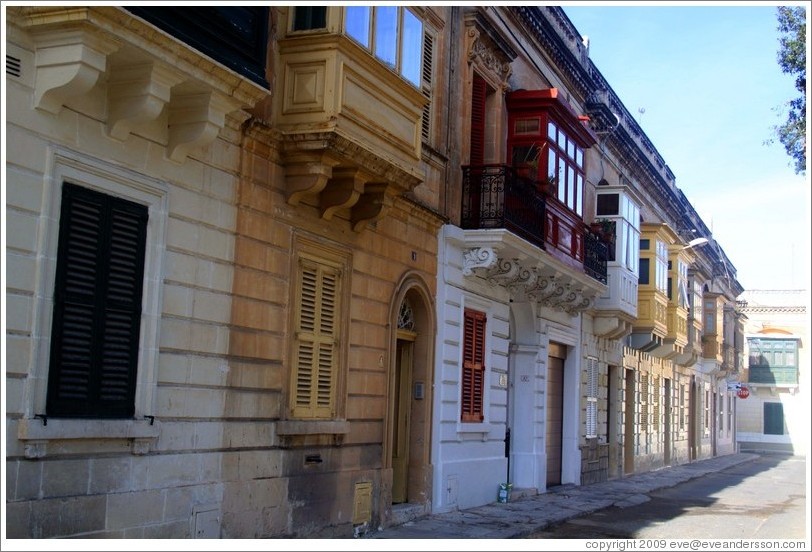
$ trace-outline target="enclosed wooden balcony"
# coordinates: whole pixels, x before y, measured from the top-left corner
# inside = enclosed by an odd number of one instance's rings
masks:
[[[420,90],[403,79],[350,38],[329,28],[318,32],[288,35],[278,41],[279,72],[276,84],[275,121],[281,144],[281,162],[285,167],[288,203],[295,205],[304,202],[319,206],[322,219],[328,220],[343,211],[350,220],[354,230],[360,231],[369,223],[382,217],[395,198],[409,192],[424,180],[421,164],[421,116],[427,99]]]

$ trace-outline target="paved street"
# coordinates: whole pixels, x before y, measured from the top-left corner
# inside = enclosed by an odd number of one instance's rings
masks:
[[[707,538],[720,539],[742,538],[751,539],[803,539],[808,535],[806,527],[806,476],[805,458],[774,454],[761,456],[750,462],[746,462],[667,488],[649,494],[650,500],[645,503],[625,508],[614,507],[599,511],[532,534],[529,538],[581,539],[602,538],[656,538],[679,539]]]
[[[592,485],[555,487],[544,493],[503,504],[495,503],[467,510],[433,515],[367,535],[376,539],[568,539],[629,538],[719,539],[734,538],[805,538],[807,485],[805,458],[774,454],[738,453],[630,476]]]

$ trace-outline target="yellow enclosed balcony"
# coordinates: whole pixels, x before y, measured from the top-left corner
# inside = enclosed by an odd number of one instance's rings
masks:
[[[419,88],[422,36],[422,23],[415,13],[404,7],[381,7],[304,6],[285,9],[279,25],[287,30],[278,42],[278,66],[274,106],[275,127],[280,133],[282,163],[286,170],[287,201],[291,204],[307,202],[318,206],[323,220],[342,212],[349,217],[355,230],[360,231],[366,224],[381,217],[396,197],[411,190],[424,180],[421,168],[421,117],[427,98]],[[411,27],[411,34],[420,38],[416,44],[418,76],[414,78],[414,70],[404,66],[407,53],[398,51],[391,64],[384,54],[369,46],[365,36],[386,16],[399,23],[391,28],[393,49],[404,48],[400,35]]]
[[[638,303],[638,319],[634,324],[631,340],[632,346],[661,358],[687,358],[685,349],[688,344],[688,309],[690,302],[688,287],[688,267],[694,260],[693,255],[675,232],[665,224],[644,223],[641,228],[639,298]]]

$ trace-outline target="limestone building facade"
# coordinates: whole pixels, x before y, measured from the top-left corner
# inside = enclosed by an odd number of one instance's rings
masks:
[[[735,451],[735,384],[742,370],[743,320],[735,299],[742,291],[731,263],[677,185],[667,164],[592,62],[579,34],[560,8],[496,6],[89,7],[6,6],[6,406],[6,525],[8,538],[248,538],[357,536],[412,517],[493,502],[500,484],[511,483],[514,495],[540,493],[563,483],[586,484]]]

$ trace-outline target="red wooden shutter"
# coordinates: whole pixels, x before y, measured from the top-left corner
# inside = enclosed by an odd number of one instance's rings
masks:
[[[470,165],[480,165],[484,164],[485,145],[485,111],[487,91],[487,84],[480,76],[475,75],[473,80],[472,101],[471,126],[470,147]]]
[[[461,420],[465,422],[482,422],[484,418],[483,409],[484,385],[484,359],[486,316],[482,312],[466,309],[464,316],[464,332],[461,410]]]

